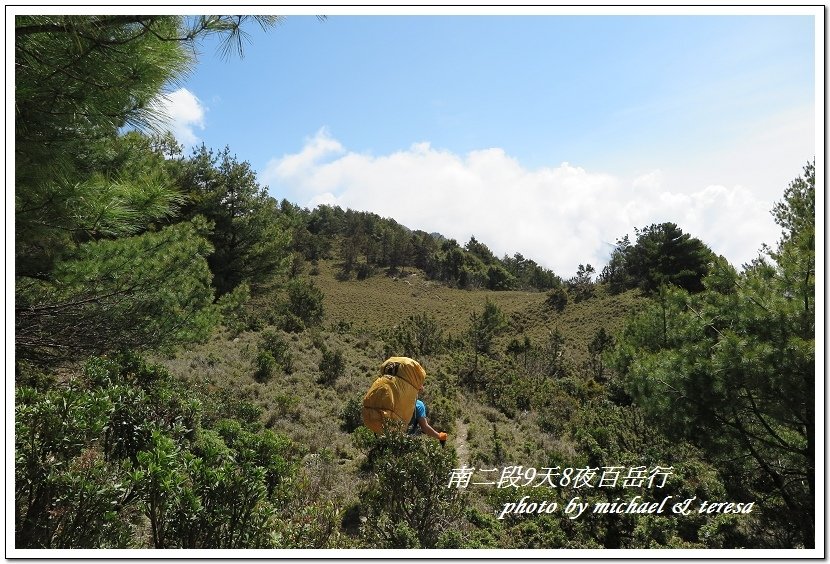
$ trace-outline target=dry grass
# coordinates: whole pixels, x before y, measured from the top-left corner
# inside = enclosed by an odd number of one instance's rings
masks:
[[[448,336],[462,336],[469,327],[471,313],[482,311],[487,300],[496,304],[508,319],[509,327],[497,340],[502,349],[511,338],[526,335],[536,344],[544,343],[550,332],[557,330],[565,337],[566,357],[575,363],[585,362],[587,345],[601,326],[612,335],[621,329],[625,320],[641,303],[635,290],[616,296],[609,296],[600,290],[594,298],[578,303],[570,303],[560,314],[545,305],[546,292],[513,291],[495,292],[483,290],[465,290],[450,288],[425,279],[422,272],[407,268],[407,274],[394,278],[380,275],[361,281],[356,280],[338,281],[335,276],[336,268],[332,262],[322,262],[319,266],[319,273],[313,280],[324,293],[326,323],[331,326],[340,323],[351,323],[353,330],[362,331],[381,339],[396,325],[416,313],[425,313],[435,318]]]
[[[324,292],[327,323],[350,322],[357,328],[364,328],[377,334],[381,334],[416,312],[426,313],[436,318],[446,333],[458,336],[468,328],[470,313],[482,310],[487,299],[494,302],[509,316],[535,304],[542,304],[546,295],[538,292],[495,292],[453,289],[425,279],[422,272],[411,268],[399,277],[390,277],[380,274],[363,281],[353,280],[339,281],[335,278],[336,266],[330,262],[322,262],[319,267],[320,274],[314,278],[315,282]]]

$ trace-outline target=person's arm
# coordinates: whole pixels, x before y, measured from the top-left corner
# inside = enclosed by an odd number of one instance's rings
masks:
[[[417,421],[423,433],[436,439],[440,441],[445,441],[447,436],[446,433],[440,433],[435,430],[429,423],[427,417],[420,417]]]

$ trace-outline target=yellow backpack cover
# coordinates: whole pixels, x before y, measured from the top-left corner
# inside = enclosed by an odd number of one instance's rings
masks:
[[[422,366],[416,361],[407,357],[391,357],[381,364],[380,370],[381,374],[373,383],[363,398],[362,417],[365,426],[376,433],[381,433],[387,420],[408,423],[414,412],[418,391],[425,381],[426,373]]]

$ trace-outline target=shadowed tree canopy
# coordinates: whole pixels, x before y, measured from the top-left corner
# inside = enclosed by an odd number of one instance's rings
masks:
[[[640,287],[648,294],[652,293],[663,284],[671,284],[693,292],[703,290],[702,279],[707,271],[707,266],[713,255],[710,249],[698,239],[684,233],[676,224],[668,222],[660,224],[654,224],[637,233],[637,242],[632,249],[628,260],[630,273],[638,282]]]
[[[187,195],[188,203],[184,212],[185,217],[205,216],[214,225],[210,239],[215,251],[207,258],[214,277],[213,283],[219,296],[229,293],[243,282],[249,284],[255,292],[261,289],[286,268],[290,239],[288,231],[282,228],[278,204],[257,181],[256,175],[248,162],[241,162],[226,148],[216,154],[203,145],[195,150],[191,158],[181,162],[177,176],[177,182]]]
[[[617,245],[607,265],[600,276],[598,281],[608,283],[611,291],[615,293],[638,287],[647,295],[653,294],[663,285],[673,285],[692,292],[703,291],[702,279],[708,273],[708,265],[714,258],[712,251],[701,241],[685,233],[675,223],[667,222],[659,224],[653,224],[641,230],[636,230],[637,240],[635,244],[631,245],[627,236],[617,242]]]

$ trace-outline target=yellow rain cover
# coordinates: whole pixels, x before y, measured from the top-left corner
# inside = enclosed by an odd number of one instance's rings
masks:
[[[414,412],[418,391],[425,381],[426,373],[422,366],[416,361],[407,357],[391,357],[381,364],[381,374],[374,382],[364,397],[363,403],[362,414],[364,425],[376,433],[381,433],[387,420],[408,423]]]

